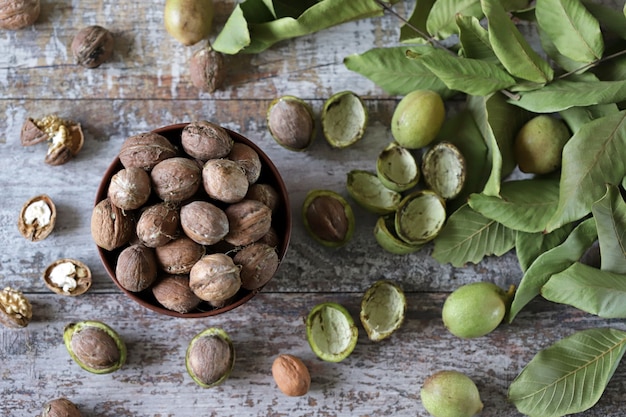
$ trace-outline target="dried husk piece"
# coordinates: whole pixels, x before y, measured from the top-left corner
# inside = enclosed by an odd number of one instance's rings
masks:
[[[27,201],[22,207],[18,221],[18,228],[23,237],[32,241],[41,241],[51,234],[55,225],[57,213],[55,205],[49,196],[43,194],[34,197]],[[48,223],[42,225],[39,220],[30,221],[27,217],[27,210],[32,204],[42,201],[38,205],[45,211],[45,207],[41,205],[44,204],[48,207],[50,213]]]
[[[22,328],[28,325],[32,318],[32,306],[28,299],[24,296],[22,292],[9,287],[7,287],[0,291],[0,324],[10,328]]]
[[[46,268],[43,274],[43,279],[46,286],[52,291],[57,294],[68,296],[77,296],[83,294],[88,291],[92,284],[92,274],[88,266],[79,260],[68,258],[63,258],[55,261]],[[54,283],[55,268],[61,268],[65,275],[66,279],[65,289],[63,284]]]

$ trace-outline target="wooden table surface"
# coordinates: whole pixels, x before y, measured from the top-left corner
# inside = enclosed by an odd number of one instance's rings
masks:
[[[383,416],[428,416],[419,399],[419,389],[427,376],[441,369],[457,369],[476,381],[485,406],[482,416],[519,416],[506,397],[508,385],[539,350],[576,331],[597,326],[626,327],[622,321],[602,319],[537,299],[524,309],[513,324],[501,326],[489,336],[463,341],[444,329],[440,309],[447,294],[463,283],[489,280],[504,287],[519,282],[522,274],[514,253],[460,268],[440,264],[430,257],[431,245],[414,254],[401,256],[384,253],[371,235],[376,218],[353,204],[358,224],[353,240],[340,250],[321,247],[308,236],[299,215],[304,196],[310,189],[330,189],[345,195],[346,173],[353,169],[373,169],[377,154],[390,140],[390,117],[399,98],[388,95],[370,81],[344,67],[343,57],[376,47],[397,45],[400,22],[392,15],[354,22],[280,44],[260,54],[226,57],[229,69],[224,88],[212,94],[199,92],[190,82],[186,64],[197,47],[183,47],[164,31],[161,1],[42,1],[42,13],[34,26],[18,31],[0,31],[0,247],[0,285],[22,290],[33,304],[33,321],[24,329],[0,328],[0,414],[4,416],[34,416],[48,400],[64,395],[79,405],[85,416]],[[285,180],[291,202],[294,227],[287,255],[274,279],[252,301],[229,313],[206,319],[177,319],[155,314],[125,297],[107,276],[90,235],[90,213],[101,176],[128,136],[169,124],[202,119],[212,120],[251,139],[272,158]],[[320,302],[335,301],[345,305],[357,321],[361,297],[368,286],[382,278],[396,281],[406,292],[408,307],[404,326],[389,339],[379,343],[370,342],[361,326],[357,347],[350,357],[337,364],[318,360],[306,342],[304,319],[311,308]],[[345,89],[361,95],[371,115],[365,137],[354,146],[343,150],[332,149],[319,134],[313,146],[304,153],[289,152],[276,144],[266,128],[265,113],[270,101],[284,94],[296,95],[311,104],[318,115],[326,98]],[[62,334],[65,324],[83,319],[102,320],[118,331],[128,346],[128,361],[120,371],[106,375],[89,374],[72,361],[63,345]],[[184,355],[188,343],[197,332],[213,326],[225,329],[234,341],[237,359],[231,378],[217,388],[202,389],[193,382],[185,370]],[[51,113],[82,123],[86,144],[76,158],[61,167],[44,164],[45,145],[22,148],[19,138],[21,124],[29,117],[38,118]],[[75,65],[68,46],[79,27],[100,24],[115,34],[115,50],[111,61],[92,71]],[[64,256],[81,260],[93,270],[93,288],[79,297],[61,297],[48,290],[40,276],[47,265]],[[44,241],[29,242],[20,235],[16,225],[21,206],[32,196],[47,193],[58,206],[56,230]],[[280,352],[300,356],[311,370],[312,384],[309,394],[294,399],[280,393],[271,376],[271,363]],[[618,369],[598,404],[584,416],[621,416],[626,388],[626,366]],[[216,0],[215,36],[234,6],[232,0]],[[415,3],[407,0],[394,8],[406,17]]]

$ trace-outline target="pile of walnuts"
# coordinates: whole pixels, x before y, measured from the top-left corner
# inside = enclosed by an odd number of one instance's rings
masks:
[[[115,277],[121,288],[134,293],[147,292],[164,308],[180,313],[186,313],[224,307],[245,293],[259,289],[271,279],[279,264],[277,249],[281,242],[272,222],[274,215],[284,202],[276,189],[267,182],[259,181],[263,165],[258,153],[249,145],[234,140],[225,128],[207,121],[196,121],[185,126],[180,134],[180,148],[166,137],[156,132],[143,133],[127,138],[121,147],[119,159],[123,167],[112,176],[108,184],[107,196],[95,205],[91,219],[91,233],[96,244],[115,258]]]

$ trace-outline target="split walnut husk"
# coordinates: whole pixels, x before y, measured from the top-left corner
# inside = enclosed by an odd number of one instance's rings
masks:
[[[34,197],[27,201],[22,207],[18,221],[18,228],[23,237],[32,241],[41,241],[51,234],[54,228],[57,214],[55,205],[49,196],[42,194]]]
[[[44,161],[50,165],[60,165],[67,162],[79,153],[84,143],[84,137],[80,123],[62,119],[55,115],[49,115],[39,119],[28,118],[22,126],[20,139],[23,146],[31,146],[45,141],[49,142],[48,150]]]
[[[68,296],[77,296],[86,292],[92,286],[92,275],[90,270],[87,265],[80,261],[68,258],[63,258],[55,261],[48,266],[43,274],[43,279],[46,286],[52,291],[57,294]]]

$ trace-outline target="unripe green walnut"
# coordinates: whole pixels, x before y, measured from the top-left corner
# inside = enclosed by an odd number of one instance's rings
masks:
[[[474,382],[464,374],[457,371],[449,370],[445,371],[440,371],[430,376],[425,382],[420,392],[421,401],[425,409],[434,417],[470,417],[476,415],[484,408],[477,388]]]
[[[212,0],[166,0],[164,11],[164,22],[167,32],[179,42],[187,46],[195,44],[208,36],[211,31],[214,15],[214,6]]]
[[[405,96],[398,104],[392,116],[391,127],[391,131],[394,138],[399,145],[409,149],[414,149],[421,148],[431,143],[435,138],[439,132],[445,119],[445,109],[443,101],[440,95],[434,91],[426,90],[416,90]]]
[[[507,292],[491,282],[478,282],[464,285],[458,288],[450,294],[444,303],[442,314],[444,324],[453,335],[462,338],[474,338],[483,336],[495,330],[503,320],[514,291],[514,286]]]
[[[570,137],[570,133],[566,125],[562,120],[546,115],[539,115],[527,122],[520,130],[515,138],[514,147],[514,151],[515,157],[521,171],[526,173],[541,174],[546,174],[556,170],[561,166],[563,149]]]

